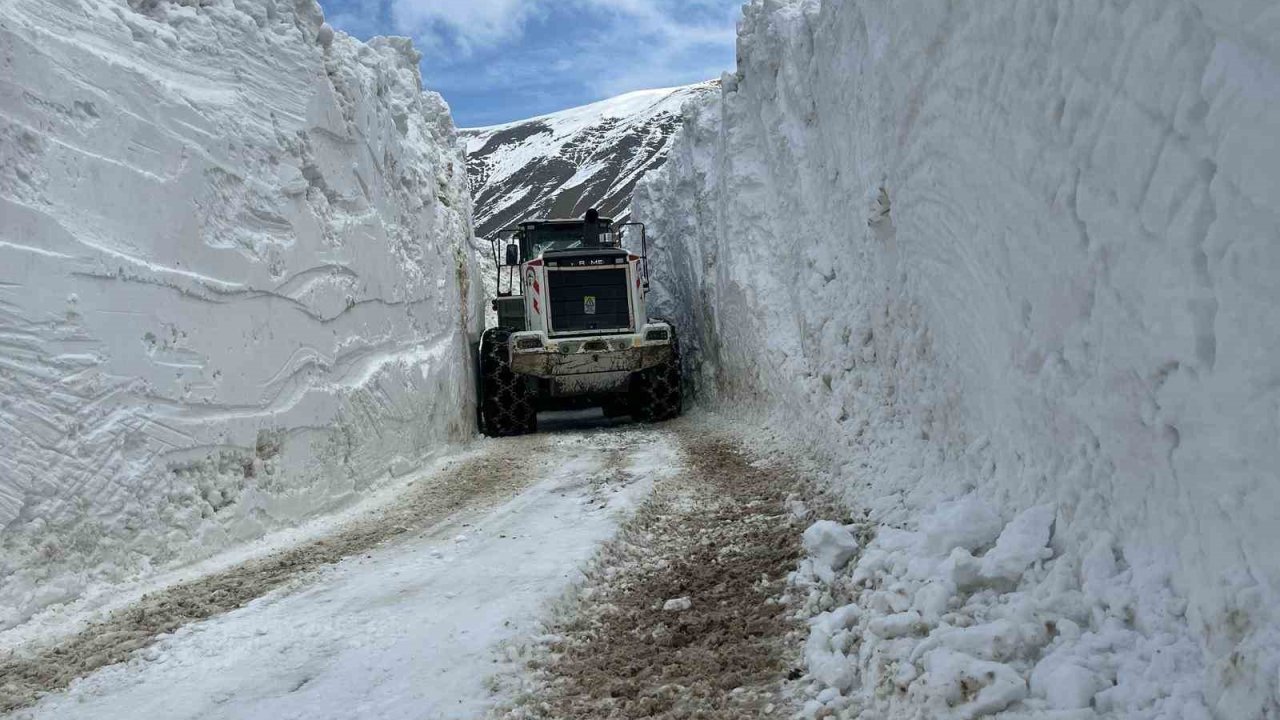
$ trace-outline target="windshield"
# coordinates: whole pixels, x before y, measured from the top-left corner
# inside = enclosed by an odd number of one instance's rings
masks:
[[[532,226],[525,229],[523,255],[527,258],[533,258],[548,250],[566,250],[612,246],[612,236],[607,225],[603,223],[599,226],[599,234],[588,241],[585,236],[583,223]]]

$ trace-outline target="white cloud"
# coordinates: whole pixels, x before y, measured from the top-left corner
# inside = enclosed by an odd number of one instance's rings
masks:
[[[741,0],[344,0],[349,3],[382,3],[391,31],[413,37],[426,56],[422,71],[426,85],[466,105],[470,98],[478,106],[463,113],[470,124],[485,124],[547,112],[639,89],[679,85],[719,77],[722,70],[731,70]]]
[[[532,0],[393,0],[391,7],[392,19],[398,31],[418,37],[429,38],[442,45],[442,32],[449,37],[459,50],[466,52],[495,46],[520,35],[525,23],[539,8],[539,3]]]
[[[657,57],[701,44],[732,43],[734,35],[733,20],[727,13],[713,22],[690,22],[682,18],[694,13],[706,15],[708,11],[724,7],[723,0],[390,0],[391,17],[397,31],[420,38],[439,49],[448,45],[465,53],[492,48],[519,37],[530,19],[553,8],[576,8],[613,17],[614,27],[604,28],[615,41],[633,37],[645,37],[652,43],[647,54]]]
[[[731,57],[736,38],[736,20],[740,13],[739,5],[728,7],[723,0],[569,0],[616,16],[618,20],[606,37],[590,54],[615,54],[618,47],[628,48],[632,63],[609,63],[612,71],[584,78],[586,84],[602,95],[613,95],[639,89],[682,84],[718,77],[721,71],[732,68],[719,63],[709,64],[708,50],[719,48]]]
[[[357,37],[363,38],[386,32],[383,22],[382,12],[384,0],[342,0],[325,3],[326,19],[331,25]]]

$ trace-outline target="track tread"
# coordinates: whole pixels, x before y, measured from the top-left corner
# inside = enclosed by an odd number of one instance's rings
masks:
[[[510,370],[508,346],[512,330],[508,328],[493,328],[485,332],[481,345],[481,402],[484,434],[493,437],[503,437],[534,433],[537,428],[536,407],[535,398],[527,379]]]
[[[642,422],[659,422],[676,418],[681,414],[682,404],[681,363],[678,339],[675,335],[674,325],[672,325],[672,353],[668,361],[661,365],[637,373],[632,380],[630,399],[633,419]]]

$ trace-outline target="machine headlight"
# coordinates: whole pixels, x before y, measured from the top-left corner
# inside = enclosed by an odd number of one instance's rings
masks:
[[[645,337],[645,341],[666,341],[670,339],[670,331],[666,329],[651,329],[646,332]]]
[[[516,350],[533,350],[541,348],[543,344],[541,337],[535,336],[530,337],[524,337],[516,340]]]

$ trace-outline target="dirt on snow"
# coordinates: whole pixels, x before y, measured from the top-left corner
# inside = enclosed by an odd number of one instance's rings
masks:
[[[151,645],[157,638],[184,626],[233,610],[341,559],[362,553],[404,534],[423,531],[462,509],[480,506],[518,493],[536,474],[527,470],[545,454],[546,440],[536,436],[504,442],[484,454],[415,483],[395,504],[355,521],[328,536],[192,581],[158,591],[89,625],[85,629],[50,646],[17,648],[0,656],[0,714],[36,703],[40,695],[67,687],[73,681],[107,665],[123,662],[135,651]]]
[[[776,600],[785,593],[787,577],[801,557],[802,522],[784,508],[787,497],[801,489],[799,480],[784,470],[753,464],[734,440],[690,434],[684,438],[685,471],[659,482],[652,494],[592,563],[583,586],[556,614],[528,664],[533,673],[522,693],[496,713],[508,719],[698,718],[789,717],[795,710],[779,692],[798,661],[802,635],[787,607]]]

